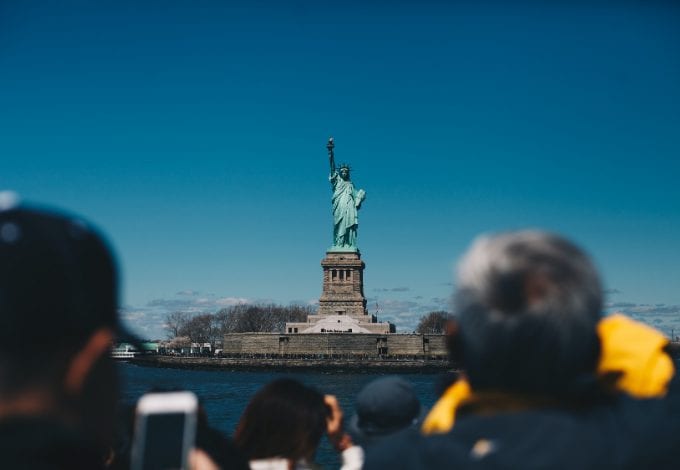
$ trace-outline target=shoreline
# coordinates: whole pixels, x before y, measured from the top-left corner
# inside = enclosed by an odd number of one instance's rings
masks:
[[[417,359],[409,358],[381,358],[377,357],[365,358],[301,358],[281,357],[250,358],[240,357],[186,357],[151,355],[145,355],[123,360],[144,367],[196,370],[231,371],[261,371],[265,370],[282,371],[322,371],[331,372],[374,373],[378,372],[429,373],[454,372],[458,369],[446,359],[442,358],[438,359],[426,358]],[[680,342],[670,342],[667,349],[677,366],[680,366]]]
[[[324,371],[361,373],[362,372],[370,373],[381,372],[428,373],[456,371],[448,360],[440,359],[304,359],[282,358],[228,358],[194,357],[152,356],[139,356],[128,360],[129,363],[145,367],[167,368],[197,370],[242,371],[260,371],[264,370],[287,371]]]

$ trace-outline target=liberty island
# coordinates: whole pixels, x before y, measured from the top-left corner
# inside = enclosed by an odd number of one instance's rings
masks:
[[[395,325],[388,322],[379,322],[376,315],[369,314],[364,289],[364,271],[366,266],[356,241],[359,224],[358,213],[367,196],[363,189],[357,190],[352,182],[350,165],[345,163],[335,165],[335,143],[332,136],[327,143],[330,172],[328,177],[331,187],[332,243],[321,262],[322,272],[322,291],[316,313],[308,315],[305,321],[287,322],[283,332],[229,333],[225,335],[220,357],[187,357],[155,356],[138,359],[140,364],[164,367],[240,369],[315,369],[376,370],[383,369],[420,371],[449,368],[444,334],[396,334]]]

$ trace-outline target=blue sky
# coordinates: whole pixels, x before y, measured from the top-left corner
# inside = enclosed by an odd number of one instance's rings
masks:
[[[579,5],[520,2],[226,2],[200,1],[4,2],[0,3],[0,189],[15,189],[25,201],[65,208],[91,219],[108,234],[118,252],[124,278],[125,317],[144,336],[163,337],[162,318],[170,310],[211,311],[240,301],[314,302],[321,293],[321,259],[331,240],[330,193],[325,142],[335,135],[337,160],[351,163],[354,184],[368,193],[360,214],[359,245],[366,263],[365,284],[370,310],[410,332],[422,313],[447,306],[454,263],[478,233],[535,226],[563,233],[587,248],[600,268],[608,290],[608,310],[620,309],[665,330],[680,332],[680,21],[680,7],[660,2]]]

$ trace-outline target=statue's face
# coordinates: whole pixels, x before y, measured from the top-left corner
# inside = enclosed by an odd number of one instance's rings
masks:
[[[345,168],[341,168],[339,171],[339,173],[342,179],[346,180],[349,179],[349,169]]]

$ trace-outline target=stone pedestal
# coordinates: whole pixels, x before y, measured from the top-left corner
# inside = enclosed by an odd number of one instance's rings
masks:
[[[322,292],[319,302],[319,309],[317,315],[345,315],[359,318],[366,321],[368,314],[366,308],[366,302],[363,289],[363,273],[365,265],[360,256],[359,252],[329,252],[321,262],[323,270],[323,285]]]
[[[368,314],[366,307],[363,284],[363,273],[365,266],[358,251],[345,252],[339,251],[328,251],[325,258],[320,262],[323,269],[323,285],[317,314],[308,316],[307,321],[303,323],[286,323],[286,333],[369,333],[388,334],[395,332],[394,325],[387,322],[378,324],[375,316]]]

